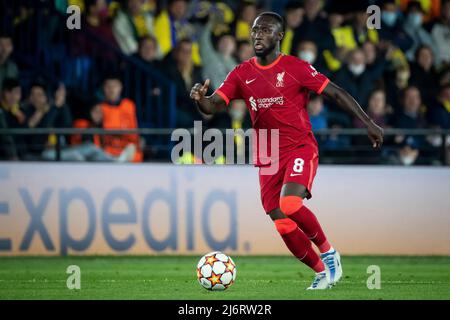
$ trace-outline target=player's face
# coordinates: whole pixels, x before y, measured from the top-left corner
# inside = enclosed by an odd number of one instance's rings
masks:
[[[282,36],[279,25],[269,17],[262,16],[257,18],[254,23],[251,30],[251,37],[256,57],[264,57],[271,53],[276,47],[277,42],[281,40]]]

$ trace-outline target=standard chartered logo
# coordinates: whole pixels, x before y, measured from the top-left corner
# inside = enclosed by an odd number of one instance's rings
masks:
[[[253,96],[252,95],[249,99],[249,100],[252,110],[257,111],[257,104]]]
[[[273,104],[282,105],[284,104],[284,98],[283,96],[275,97],[259,98],[256,100],[252,95],[249,99],[249,100],[252,110],[257,111],[258,109],[265,108],[270,108]]]

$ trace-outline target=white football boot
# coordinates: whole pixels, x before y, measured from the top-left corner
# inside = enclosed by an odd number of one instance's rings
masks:
[[[343,274],[342,267],[340,259],[340,253],[333,249],[333,251],[321,254],[320,256],[323,262],[329,271],[330,273],[329,283],[332,285],[336,284],[339,281]]]
[[[322,290],[331,288],[331,285],[329,281],[329,272],[325,266],[326,270],[315,274],[315,277],[310,287],[307,288],[307,290]]]

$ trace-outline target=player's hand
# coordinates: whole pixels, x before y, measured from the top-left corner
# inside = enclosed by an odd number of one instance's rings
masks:
[[[210,79],[206,79],[205,83],[203,85],[199,83],[196,83],[191,90],[190,95],[191,98],[198,102],[199,101],[203,99],[204,99],[209,87],[210,83]]]
[[[373,148],[377,149],[381,148],[383,142],[384,130],[380,127],[374,122],[370,121],[367,127],[369,139],[371,140]]]

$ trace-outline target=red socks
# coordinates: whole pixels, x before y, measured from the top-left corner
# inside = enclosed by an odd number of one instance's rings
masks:
[[[303,205],[298,211],[289,215],[289,218],[293,220],[298,226],[307,236],[319,249],[321,253],[327,252],[331,247],[331,246],[327,240],[325,235],[316,217],[307,207]]]
[[[290,219],[287,218],[283,219],[279,219],[274,221],[277,229],[286,245],[291,252],[295,256],[304,263],[311,268],[316,272],[321,272],[325,270],[323,263],[319,257],[313,249],[310,241],[306,235],[300,230],[295,222]]]

